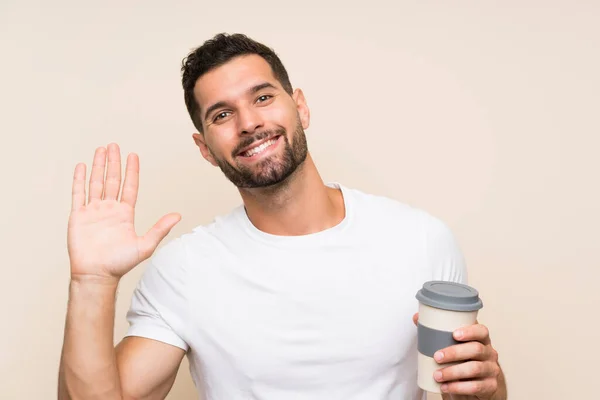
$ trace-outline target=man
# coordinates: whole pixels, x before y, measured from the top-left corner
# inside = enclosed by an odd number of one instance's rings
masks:
[[[186,107],[198,132],[192,136],[203,157],[218,168],[238,188],[244,204],[227,215],[165,244],[151,259],[134,293],[128,317],[131,326],[125,338],[113,349],[114,300],[120,277],[149,257],[180,218],[178,214],[165,215],[146,235],[138,237],[134,230],[134,209],[137,197],[139,165],[136,154],[128,155],[122,191],[120,150],[114,143],[95,152],[86,204],[86,165],[76,165],[68,237],[71,272],[71,285],[59,381],[60,399],[164,399],[174,382],[182,357],[188,356],[193,380],[208,400],[367,399],[421,399],[423,394],[416,384],[416,292],[426,280],[437,279],[466,282],[465,264],[450,232],[443,223],[424,212],[383,197],[366,194],[337,183],[324,184],[309,153],[304,131],[309,126],[310,112],[301,89],[293,90],[282,62],[271,49],[244,36],[220,34],[187,56],[182,67]],[[462,329],[461,344],[442,350],[439,375],[447,399],[506,399],[506,386],[485,326],[475,325]],[[459,365],[443,366],[451,361],[467,361]]]

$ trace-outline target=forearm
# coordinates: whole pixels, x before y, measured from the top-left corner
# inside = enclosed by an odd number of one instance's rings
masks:
[[[58,400],[99,399],[105,399],[109,400],[122,398],[113,340],[114,333],[115,302],[117,282],[102,281],[98,280],[76,281],[72,280],[69,289],[69,298],[59,376],[58,393]]]

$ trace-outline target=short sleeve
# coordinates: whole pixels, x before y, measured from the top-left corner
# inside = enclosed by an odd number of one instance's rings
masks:
[[[188,347],[186,340],[186,329],[189,313],[189,305],[187,295],[187,278],[185,260],[185,249],[181,239],[175,239],[157,250],[154,255],[149,261],[143,274],[134,291],[129,309],[126,316],[129,326],[126,336],[137,336],[157,340],[180,348],[187,351]]]
[[[468,275],[464,256],[453,233],[445,223],[435,217],[427,216],[426,221],[426,246],[429,265],[432,280],[438,280],[454,282],[468,284]]]

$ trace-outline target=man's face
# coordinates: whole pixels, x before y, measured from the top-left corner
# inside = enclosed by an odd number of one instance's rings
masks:
[[[297,90],[290,96],[275,77],[269,65],[262,57],[255,55],[239,56],[200,77],[196,83],[194,93],[200,107],[200,116],[204,130],[203,135],[195,133],[194,138],[204,157],[215,166],[219,166],[230,181],[239,188],[253,188],[270,186],[284,181],[303,163],[307,155],[307,146],[304,130],[308,127],[309,113],[301,91]]]

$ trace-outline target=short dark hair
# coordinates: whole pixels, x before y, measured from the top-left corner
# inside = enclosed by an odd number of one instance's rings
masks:
[[[269,47],[250,38],[243,34],[233,34],[219,33],[191,52],[183,59],[181,69],[185,103],[189,114],[196,129],[203,133],[202,119],[199,112],[200,108],[194,96],[193,90],[198,79],[205,73],[226,63],[237,56],[256,54],[265,59],[270,66],[276,79],[280,82],[286,92],[292,94],[293,90],[286,70],[276,53]]]

